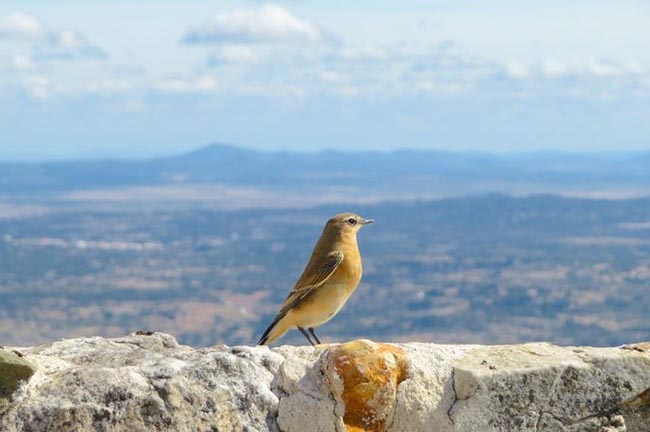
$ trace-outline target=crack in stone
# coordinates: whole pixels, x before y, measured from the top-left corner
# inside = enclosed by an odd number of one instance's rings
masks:
[[[392,428],[395,422],[395,417],[398,406],[398,400],[399,390],[402,385],[407,382],[411,379],[410,375],[410,371],[408,377],[398,384],[396,391],[394,402],[394,406],[390,417],[390,421],[388,425],[383,429],[387,431],[393,430],[392,429]]]
[[[272,427],[276,430],[280,430],[278,422],[281,401],[285,397],[287,397],[291,394],[284,388],[281,370],[287,359],[283,354],[277,353],[282,357],[284,361],[280,363],[276,371],[272,371],[270,362],[262,362],[262,366],[273,376],[269,384],[269,390],[277,397],[277,403],[274,409],[267,418],[267,426],[271,419],[273,423]]]
[[[332,414],[334,421],[334,430],[338,432],[339,430],[339,425],[337,413],[337,403],[336,399],[330,391],[328,394],[332,402]]]
[[[455,425],[455,421],[452,417],[452,413],[451,413],[455,405],[459,399],[458,398],[455,385],[455,368],[452,367],[451,374],[451,385],[453,393],[453,400],[451,405],[447,411],[447,415],[450,421],[453,425]]]
[[[265,369],[273,376],[275,376],[282,365],[287,360],[285,356],[275,351],[269,350],[269,356],[266,356],[262,359],[261,366]],[[276,354],[284,360],[278,365],[277,369],[273,367],[273,362],[270,357],[272,354]]]
[[[646,392],[650,391],[650,388],[647,389],[635,396],[628,399],[628,400],[620,402],[610,408],[578,418],[563,417],[559,416],[548,410],[549,402],[553,395],[553,391],[562,375],[569,367],[563,369],[556,377],[549,391],[549,398],[544,409],[540,410],[536,424],[536,430],[539,431],[539,423],[543,415],[546,414],[552,417],[561,423],[566,426],[571,426],[579,424],[591,419],[595,419],[603,417],[606,417],[610,419],[614,416],[621,414],[623,410],[623,406],[627,402],[639,398]]]
[[[559,371],[549,389],[548,398],[543,408],[539,411],[535,425],[535,430],[539,431],[541,426],[540,423],[542,418],[545,414],[550,416],[559,422],[566,426],[573,426],[591,419],[608,416],[607,417],[618,414],[621,410],[619,404],[611,408],[604,410],[576,419],[558,416],[548,409],[556,387],[564,373],[572,366],[567,366]]]
[[[623,408],[633,407],[639,405],[644,406],[642,405],[647,405],[648,408],[650,408],[650,387],[647,388],[636,395],[626,400],[619,403],[619,407]]]
[[[541,415],[546,414],[552,417],[556,420],[561,423],[565,426],[572,426],[577,425],[591,419],[597,419],[603,417],[611,418],[611,416],[616,415],[618,410],[616,407],[611,409],[602,411],[582,417],[583,418],[573,419],[566,417],[562,417],[548,411],[543,411],[540,413]]]
[[[574,426],[592,419],[597,419],[601,418],[610,421],[614,421],[614,416],[619,415],[622,411],[621,405],[626,402],[621,402],[610,408],[606,409],[578,418],[563,417],[555,414],[549,408],[556,388],[565,372],[573,366],[568,366],[559,370],[548,390],[548,396],[542,408],[538,411],[533,411],[530,413],[536,413],[537,417],[535,423],[534,430],[539,432],[542,426],[541,422],[544,415],[548,415],[565,426]],[[447,415],[452,424],[456,425],[451,413],[459,399],[456,389],[455,376],[456,375],[455,368],[452,368],[451,375],[451,386],[453,394],[453,400],[447,412]],[[633,400],[637,398],[645,392],[650,391],[649,388],[628,400]]]
[[[338,432],[340,430],[339,425],[337,411],[338,402],[333,392],[332,384],[326,372],[327,365],[331,357],[331,353],[327,351],[319,357],[317,361],[315,366],[318,366],[321,382],[329,387],[327,392],[326,390],[327,397],[331,400],[332,404],[332,416],[334,420],[334,430]],[[342,380],[339,376],[338,378]]]
[[[561,369],[555,377],[551,385],[547,394],[547,399],[543,405],[538,412],[537,418],[535,424],[535,431],[539,432],[540,428],[540,423],[542,418],[544,414],[549,414],[557,420],[563,422],[548,410],[549,405],[554,393],[555,388],[560,380],[565,371],[569,368],[567,367]]]

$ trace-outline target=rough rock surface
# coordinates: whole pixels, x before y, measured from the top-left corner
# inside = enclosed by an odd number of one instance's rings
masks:
[[[650,346],[644,344],[615,348],[559,347],[543,343],[505,346],[457,346],[414,343],[402,344],[379,344],[364,340],[316,347],[236,347],[218,346],[200,349],[179,345],[173,337],[156,332],[111,339],[97,337],[66,340],[40,347],[0,349],[3,359],[16,350],[25,356],[20,359],[38,367],[34,374],[13,387],[9,405],[0,418],[0,431],[300,431],[599,431],[650,431]]]

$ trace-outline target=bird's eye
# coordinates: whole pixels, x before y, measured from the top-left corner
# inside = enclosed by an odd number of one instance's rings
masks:
[[[347,221],[348,223],[352,225],[356,225],[357,221],[355,218],[349,218]]]

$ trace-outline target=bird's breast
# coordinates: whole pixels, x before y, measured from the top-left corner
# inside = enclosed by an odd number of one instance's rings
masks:
[[[345,259],[335,274],[333,275],[332,282],[342,284],[346,286],[349,290],[353,290],[357,286],[361,279],[362,275],[362,266],[360,260],[349,260]]]
[[[362,275],[362,262],[355,236],[350,236],[342,239],[334,245],[333,249],[343,253],[344,258],[340,265],[330,278],[330,282],[344,284],[348,293],[355,290],[361,279]]]

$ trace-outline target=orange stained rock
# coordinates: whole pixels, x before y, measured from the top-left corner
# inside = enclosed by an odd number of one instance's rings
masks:
[[[326,364],[326,370],[330,383],[332,393],[338,403],[343,403],[345,408],[343,418],[344,423],[348,432],[379,432],[383,430],[392,417],[398,385],[408,377],[408,359],[406,353],[401,349],[391,345],[375,343],[368,340],[355,340],[331,348],[329,360]]]

